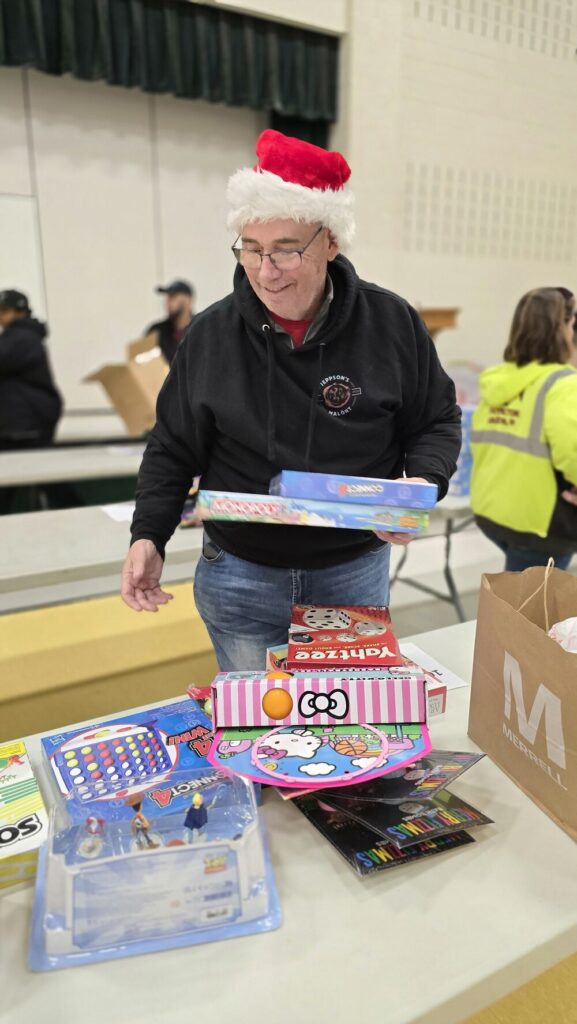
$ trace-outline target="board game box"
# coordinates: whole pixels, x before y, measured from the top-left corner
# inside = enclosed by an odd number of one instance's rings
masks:
[[[340,854],[360,877],[366,877],[386,869],[413,863],[425,857],[434,856],[474,842],[474,838],[465,831],[460,831],[415,843],[403,849],[385,840],[376,833],[352,819],[345,813],[329,807],[314,795],[296,797],[294,804],[307,819]]]
[[[133,712],[76,730],[54,734],[42,739],[42,749],[58,791],[63,794],[74,792],[79,801],[119,799],[129,790],[168,778],[173,771],[208,767],[207,755],[212,741],[212,722],[193,699],[189,698],[157,707]]]
[[[288,641],[288,653],[286,665],[289,670],[341,667],[393,666],[401,664],[403,659],[392,626],[388,608],[376,606],[317,606],[295,605],[292,609]]]
[[[46,838],[48,819],[41,794],[23,740],[0,744],[0,889],[22,882],[31,881],[35,876],[38,850]]]
[[[201,520],[214,520],[256,522],[271,524],[354,529],[377,531],[390,531],[420,535],[428,528],[428,514],[427,510],[347,502],[328,501],[267,495],[200,490],[194,511]]]
[[[270,481],[269,494],[295,498],[300,498],[339,502],[349,502],[407,508],[430,509],[436,504],[438,490],[436,484],[397,480],[392,480],[334,474],[310,473],[284,470]]]

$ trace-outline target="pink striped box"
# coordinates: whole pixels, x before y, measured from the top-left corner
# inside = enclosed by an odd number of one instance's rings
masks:
[[[218,673],[212,684],[212,700],[213,722],[216,729],[242,727],[265,727],[301,725],[370,724],[376,723],[393,724],[426,723],[426,684],[424,674],[419,670],[399,666],[371,674],[359,672],[303,673],[244,673],[240,672]]]

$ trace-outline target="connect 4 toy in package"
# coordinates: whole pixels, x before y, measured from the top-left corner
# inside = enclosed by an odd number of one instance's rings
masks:
[[[290,670],[297,668],[361,667],[399,665],[403,660],[393,631],[388,608],[376,606],[316,606],[294,605],[292,611],[286,667]]]
[[[169,777],[174,770],[193,770],[208,766],[206,758],[212,739],[211,721],[194,700],[186,699],[158,707],[137,711],[77,730],[51,735],[42,740],[43,752],[48,761],[59,792],[63,794],[73,792],[79,801],[117,799],[123,791]]]

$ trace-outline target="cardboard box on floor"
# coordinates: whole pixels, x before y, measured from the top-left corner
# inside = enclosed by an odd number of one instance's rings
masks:
[[[157,396],[168,372],[168,366],[158,345],[158,334],[155,332],[127,345],[127,363],[106,364],[83,379],[84,383],[100,381],[113,406],[123,420],[130,436],[141,436],[154,426]]]

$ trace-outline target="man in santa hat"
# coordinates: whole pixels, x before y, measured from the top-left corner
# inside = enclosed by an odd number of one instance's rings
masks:
[[[150,435],[139,475],[131,547],[123,569],[122,597],[133,610],[156,611],[171,598],[160,586],[165,546],[177,525],[192,478],[201,474],[203,489],[266,494],[272,477],[283,469],[387,478],[408,477],[434,482],[443,498],[460,449],[460,419],[453,384],[441,368],[436,351],[418,314],[403,298],[361,279],[343,253],[354,234],[353,199],[348,183],[351,171],[342,155],[268,129],[258,137],[256,167],[238,170],[228,182],[229,225],[237,235],[233,250],[237,263],[232,294],[196,316],[181,346],[158,400],[156,425]],[[221,670],[264,669],[266,648],[286,642],[292,604],[388,605],[390,543],[406,543],[408,536],[357,530],[207,521],[203,550],[195,575],[195,601],[213,642]]]

